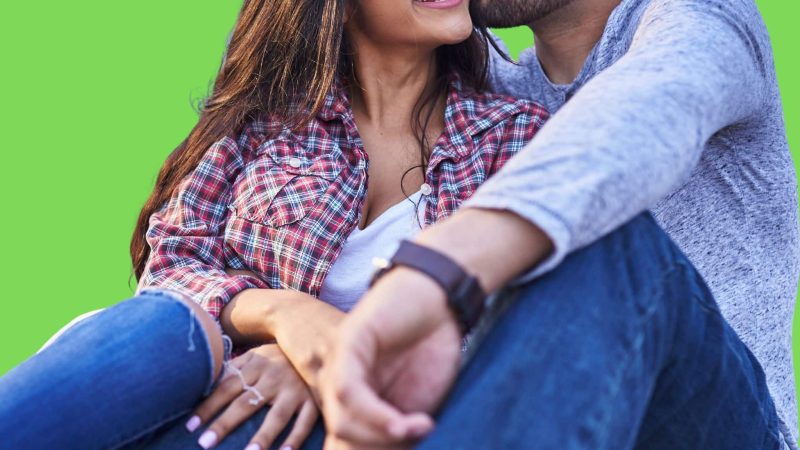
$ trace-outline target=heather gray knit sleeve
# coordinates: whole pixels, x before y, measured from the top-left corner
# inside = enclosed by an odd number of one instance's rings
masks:
[[[569,252],[590,244],[654,205],[685,182],[697,164],[705,144],[712,135],[757,113],[766,95],[765,63],[753,38],[752,18],[742,17],[748,9],[735,6],[740,1],[654,0],[645,11],[628,52],[615,63],[589,81],[549,121],[530,144],[495,176],[486,182],[463,207],[511,210],[541,227],[555,242],[556,253],[520,281],[527,280],[555,267]]]

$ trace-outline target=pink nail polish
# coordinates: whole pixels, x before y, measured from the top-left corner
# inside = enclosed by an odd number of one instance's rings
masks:
[[[186,429],[190,432],[194,432],[200,425],[201,421],[200,417],[195,415],[189,419],[185,425]]]
[[[201,436],[198,441],[198,443],[202,448],[206,449],[210,448],[216,444],[218,438],[216,433],[211,430],[206,430]]]
[[[260,445],[256,443],[251,443],[244,449],[247,450],[262,450]]]
[[[293,450],[293,448],[289,445],[287,445],[283,447],[279,450]]]

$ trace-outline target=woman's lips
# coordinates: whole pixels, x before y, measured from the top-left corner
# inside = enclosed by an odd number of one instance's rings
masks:
[[[445,9],[454,7],[459,5],[465,0],[413,0],[420,6],[435,9]]]

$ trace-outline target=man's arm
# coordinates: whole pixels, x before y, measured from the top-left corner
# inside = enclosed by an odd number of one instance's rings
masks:
[[[589,83],[544,127],[532,144],[494,176],[452,217],[425,230],[415,240],[450,256],[478,277],[486,290],[492,291],[547,257],[539,272],[555,266],[568,252],[589,244],[655,204],[689,177],[708,139],[722,128],[742,121],[758,112],[766,88],[765,61],[754,39],[766,39],[763,28],[746,26],[747,14],[758,14],[752,6],[730,6],[734,2],[685,0],[655,0],[644,17],[629,53]],[[323,408],[330,439],[325,449],[371,447],[378,443],[401,443],[425,435],[434,426],[430,415],[455,375],[458,356],[458,326],[446,306],[445,294],[433,281],[410,269],[399,268],[388,273],[365,296],[340,326],[340,336],[323,379]],[[428,384],[398,381],[414,371],[429,370],[429,375],[410,377],[411,381],[432,378]],[[422,390],[433,402],[402,402]],[[418,349],[427,348],[452,350],[433,358]],[[390,368],[398,361],[404,362],[397,374]],[[449,382],[433,375],[446,372]]]
[[[759,111],[767,89],[766,75],[768,60],[757,44],[768,39],[755,7],[741,2],[657,1],[647,9],[628,53],[608,69],[589,81],[545,126],[532,143],[478,190],[463,207],[510,211],[534,224],[550,238],[554,245],[554,254],[525,279],[553,268],[570,252],[593,242],[654,205],[683,184],[694,169],[709,138],[723,128],[744,121]],[[499,240],[518,240],[519,236],[507,235],[489,237],[472,234],[468,241],[472,246],[486,244],[484,250],[474,249],[475,254],[490,255]],[[478,269],[477,263],[463,259],[462,264]],[[517,274],[505,274],[504,279]]]

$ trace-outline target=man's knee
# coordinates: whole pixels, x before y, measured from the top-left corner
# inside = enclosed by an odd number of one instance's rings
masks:
[[[682,305],[697,293],[702,281],[691,264],[648,212],[636,217],[618,229],[590,245],[571,254],[554,270],[521,286],[507,290],[508,294],[496,303],[515,310],[512,314],[527,316],[548,314],[554,321],[559,317],[573,322],[584,315],[588,325],[596,321],[613,322],[641,321],[647,317],[659,317],[658,323],[668,328],[673,321]],[[647,326],[657,327],[656,321]],[[510,307],[503,303],[514,303]]]

